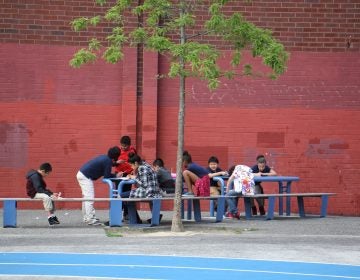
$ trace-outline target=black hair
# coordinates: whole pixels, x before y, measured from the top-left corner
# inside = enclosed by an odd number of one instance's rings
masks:
[[[213,162],[219,164],[219,161],[217,157],[215,156],[211,156],[208,160],[208,164]]]
[[[259,155],[256,157],[256,161],[259,163],[266,163],[266,160],[264,155]]]
[[[48,173],[52,171],[52,167],[50,163],[46,162],[47,163],[42,163],[39,168],[39,170],[42,170],[46,173]]]
[[[190,154],[189,155],[188,151],[184,151],[183,154],[183,162],[188,163],[192,163],[192,158]]]
[[[120,155],[121,151],[119,147],[115,146],[109,149],[107,154],[109,158],[113,159],[113,160],[117,161]]]
[[[128,136],[122,136],[120,140],[120,144],[123,144],[129,146],[131,145],[131,138]]]
[[[158,158],[154,160],[153,163],[154,166],[164,167],[164,163],[162,159],[160,158]]]
[[[142,160],[140,156],[134,153],[130,153],[129,156],[128,163],[133,164],[135,164],[137,162],[139,164],[143,163],[142,162]]]

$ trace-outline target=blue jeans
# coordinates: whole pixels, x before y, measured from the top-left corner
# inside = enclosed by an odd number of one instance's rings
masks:
[[[237,208],[239,196],[240,198],[242,195],[242,193],[236,192],[234,190],[230,190],[226,195],[227,196],[235,196],[237,197],[226,198],[227,203],[229,208],[229,212],[233,214],[237,214],[238,212],[238,208]]]

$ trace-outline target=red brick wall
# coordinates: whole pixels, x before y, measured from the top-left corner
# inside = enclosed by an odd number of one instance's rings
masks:
[[[96,155],[106,153],[109,146],[118,145],[121,132],[122,100],[122,86],[127,85],[123,80],[123,73],[122,64],[114,65],[107,65],[103,63],[87,66],[80,70],[71,69],[68,65],[68,61],[75,49],[71,47],[50,47],[34,45],[2,44],[0,51],[0,90],[1,94],[0,113],[0,173],[3,178],[9,178],[0,182],[0,190],[1,196],[25,196],[24,175],[29,168],[36,168],[44,161],[50,161],[54,166],[54,172],[49,178],[49,185],[55,190],[60,191],[69,196],[81,196],[75,177],[77,171],[83,163]],[[131,116],[132,107],[128,106],[127,111]],[[127,74],[132,71],[128,67]]]
[[[261,153],[266,155],[269,163],[281,175],[297,175],[302,179],[294,185],[293,191],[320,192],[335,192],[339,195],[331,200],[329,210],[331,214],[360,215],[359,203],[360,193],[356,182],[360,181],[360,175],[355,171],[359,163],[360,150],[358,144],[358,129],[360,101],[359,93],[360,83],[359,78],[360,70],[357,66],[359,59],[357,54],[309,53],[293,52],[287,73],[276,81],[261,79],[243,79],[231,81],[224,81],[220,88],[213,92],[209,92],[204,84],[197,81],[188,81],[185,139],[185,146],[194,156],[195,160],[204,165],[209,157],[214,154],[218,156],[223,168],[239,163],[249,165],[254,164],[256,155]],[[161,97],[159,103],[159,132],[158,145],[170,167],[175,167],[176,124],[177,108],[177,96],[168,93],[178,90],[175,82],[163,80],[159,86]],[[316,214],[319,210],[319,201],[314,201],[308,208]],[[266,187],[274,191],[277,187],[271,184]],[[166,69],[166,61],[160,67]]]
[[[357,170],[359,165],[358,131],[360,94],[359,67],[360,5],[357,1],[324,1],[312,0],[276,1],[262,0],[258,1],[231,1],[227,11],[242,11],[244,16],[259,26],[269,28],[291,53],[288,72],[277,81],[243,79],[224,81],[216,91],[210,93],[204,84],[197,81],[188,80],[185,146],[193,155],[194,160],[205,165],[209,156],[217,154],[224,169],[235,163],[252,164],[257,153],[266,153],[269,163],[281,174],[299,175],[302,180],[293,186],[297,191],[332,191],[340,194],[330,200],[329,210],[330,214],[360,215],[360,194],[357,185],[360,180]],[[143,62],[138,65],[136,49],[126,49],[124,62],[117,65],[108,65],[101,62],[76,70],[69,68],[68,62],[75,50],[93,36],[107,36],[111,26],[105,24],[81,34],[71,31],[69,23],[74,17],[95,15],[108,7],[97,7],[90,1],[70,1],[52,0],[36,1],[4,0],[0,6],[0,176],[10,179],[0,181],[0,196],[25,196],[23,175],[30,168],[36,168],[42,161],[49,160],[54,164],[54,173],[48,179],[49,184],[55,191],[61,191],[67,196],[81,196],[75,177],[78,168],[91,157],[105,152],[109,146],[118,144],[121,135],[129,134],[145,158],[151,162],[156,156],[162,157],[169,168],[175,169],[177,137],[178,85],[177,80],[164,80],[157,82],[153,75],[166,69],[167,62],[153,54],[145,53]],[[97,196],[107,196],[107,187],[99,181],[97,185]],[[203,37],[204,41],[215,42],[224,48],[229,48],[214,37]],[[318,213],[318,200],[309,204],[311,212]],[[206,13],[204,9],[198,11],[200,21],[206,20]],[[136,17],[127,19],[128,27],[136,25]],[[143,69],[143,77],[140,82],[137,75],[140,65]],[[264,69],[256,60],[256,69]],[[266,190],[275,190],[275,186],[269,185]]]

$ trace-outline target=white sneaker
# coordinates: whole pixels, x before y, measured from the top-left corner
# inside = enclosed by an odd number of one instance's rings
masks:
[[[96,218],[86,219],[84,217],[83,222],[87,224],[92,221],[95,220],[99,221],[99,218]]]
[[[91,220],[86,224],[94,226],[103,225],[98,219],[93,219]]]

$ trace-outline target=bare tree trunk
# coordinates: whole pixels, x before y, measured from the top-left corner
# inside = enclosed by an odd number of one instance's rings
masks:
[[[178,123],[178,142],[177,153],[176,176],[175,196],[174,203],[174,211],[171,230],[173,232],[180,232],[184,231],[181,216],[181,198],[183,185],[182,174],[182,161],[183,157],[184,135],[184,131],[185,109],[185,76],[182,74],[180,77],[179,102]],[[180,32],[181,44],[185,44],[186,39],[185,36],[185,28],[181,26]],[[185,68],[184,59],[180,56],[180,64],[182,71]],[[183,11],[180,12],[183,13]]]

